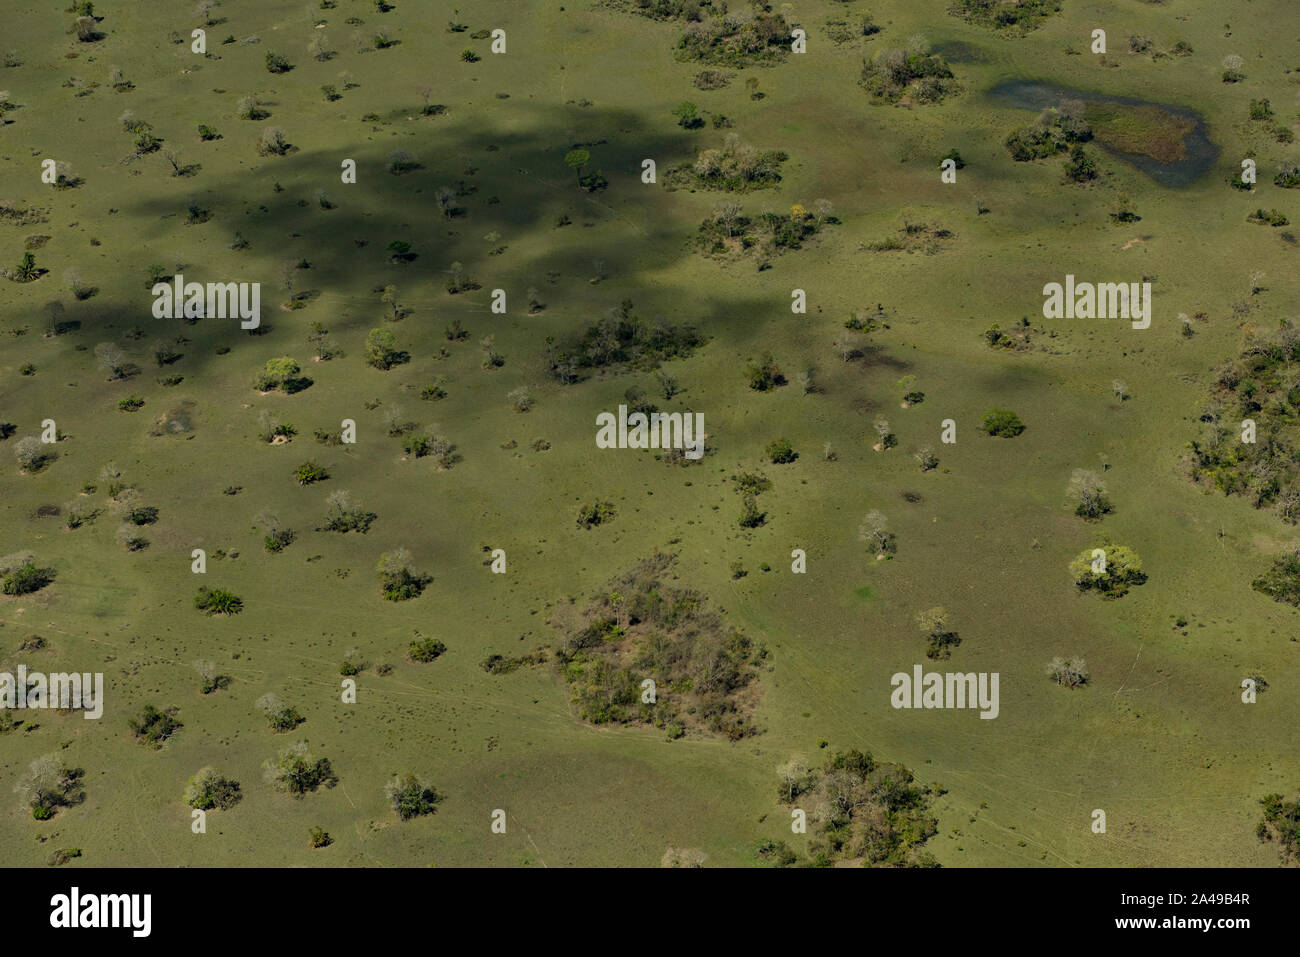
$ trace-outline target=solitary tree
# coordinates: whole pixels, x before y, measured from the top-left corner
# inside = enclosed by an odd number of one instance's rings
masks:
[[[1104,482],[1097,473],[1090,470],[1076,469],[1072,474],[1067,491],[1070,498],[1075,504],[1075,514],[1087,519],[1098,519],[1112,510],[1106,495],[1107,489]]]
[[[859,539],[867,543],[869,548],[880,557],[896,551],[896,538],[894,534],[888,531],[888,523],[885,515],[878,510],[872,510],[866,514],[859,528]]]
[[[876,450],[886,450],[894,447],[897,443],[896,437],[892,432],[888,422],[885,418],[881,417],[874,422],[873,427],[878,436],[879,442],[877,443]]]
[[[239,783],[222,775],[220,771],[213,767],[203,767],[188,780],[184,795],[185,803],[195,809],[208,810],[217,809],[226,810],[234,806],[242,797]]]
[[[388,329],[373,329],[368,333],[363,354],[366,361],[373,366],[380,369],[387,370],[398,362],[401,354],[397,348],[395,336]]]
[[[401,820],[405,821],[413,817],[434,813],[441,797],[433,786],[420,777],[410,772],[406,772],[396,776],[386,784],[384,791],[386,798]]]
[[[81,798],[80,779],[83,773],[78,769],[70,769],[54,754],[48,754],[32,761],[27,772],[17,783],[14,789],[24,804],[30,808],[35,819],[46,820],[53,816],[59,808],[75,803]]]
[[[1047,672],[1054,682],[1065,687],[1076,688],[1085,684],[1089,677],[1085,662],[1082,658],[1068,659],[1057,656],[1047,665]]]
[[[449,219],[453,218],[458,208],[456,202],[456,195],[455,190],[447,186],[442,186],[437,189],[435,193],[435,202],[444,218]]]
[[[326,342],[328,335],[328,331],[319,320],[312,323],[312,332],[307,336],[307,340],[316,347],[316,356],[318,360],[323,361],[329,358]]]
[[[415,571],[411,553],[403,546],[383,554],[376,567],[380,580],[384,597],[392,601],[399,601],[417,597],[422,591],[428,579]]]
[[[289,151],[289,145],[281,127],[270,127],[263,130],[259,138],[258,151],[260,155],[283,155]]]
[[[581,171],[590,161],[590,151],[578,148],[569,151],[564,158],[565,164],[576,171],[579,183],[581,183]]]
[[[919,630],[928,637],[927,657],[934,659],[947,659],[950,655],[950,649],[962,642],[957,634],[950,629],[948,612],[941,606],[935,606],[918,613],[916,620]]]
[[[19,440],[14,447],[14,452],[20,468],[23,472],[35,472],[40,470],[46,460],[46,456],[43,445],[37,437],[29,436]]]
[[[103,371],[108,372],[110,381],[128,378],[130,374],[127,359],[125,352],[114,343],[105,342],[94,346],[94,352]]]
[[[298,742],[281,750],[277,757],[264,763],[264,772],[267,782],[275,788],[299,797],[316,790],[322,785],[331,786],[338,781],[327,758],[314,759],[305,742]]]

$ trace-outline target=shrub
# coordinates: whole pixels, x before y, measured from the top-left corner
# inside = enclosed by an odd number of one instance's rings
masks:
[[[293,66],[288,59],[284,56],[274,52],[268,52],[265,57],[265,64],[267,71],[273,74],[281,74],[286,73],[293,69]]]
[[[78,803],[85,797],[80,786],[85,773],[80,769],[68,768],[56,755],[52,754],[31,761],[28,772],[18,781],[15,790],[30,809],[35,820],[47,820],[54,816],[58,809]]]
[[[142,743],[158,749],[183,725],[174,717],[178,709],[170,708],[161,711],[150,705],[146,705],[140,715],[129,720],[128,724],[135,738]]]
[[[327,758],[313,759],[306,742],[299,742],[282,749],[277,757],[264,763],[264,774],[269,784],[278,790],[286,791],[296,797],[301,797],[307,793],[316,791],[322,784],[330,788],[338,781]]]
[[[52,582],[54,577],[53,569],[37,567],[32,561],[27,561],[11,569],[7,569],[3,581],[2,591],[5,595],[18,596],[32,593],[39,590]]]
[[[774,464],[783,464],[795,461],[798,456],[788,439],[778,438],[769,442],[765,449],[765,456]]]
[[[1107,598],[1119,598],[1126,594],[1133,585],[1140,585],[1146,582],[1148,576],[1142,571],[1141,560],[1132,549],[1125,546],[1104,542],[1093,548],[1086,549],[1070,563],[1069,569],[1074,582],[1081,591],[1095,591]]]
[[[293,474],[297,483],[301,486],[312,484],[329,478],[329,474],[326,469],[309,460],[296,468]]]
[[[242,796],[239,783],[235,780],[224,777],[215,767],[203,767],[188,780],[184,795],[185,803],[194,809],[209,810],[213,809],[228,810],[240,801]]]
[[[418,597],[432,578],[413,570],[411,553],[403,547],[383,554],[376,566],[384,597],[391,601],[400,601]]]
[[[751,363],[747,370],[747,376],[749,387],[757,391],[767,391],[785,384],[787,380],[769,352],[765,352],[757,362]]]
[[[985,432],[991,436],[1014,437],[1022,433],[1025,427],[1017,414],[1010,410],[998,409],[990,409],[983,414],[982,426]]]
[[[1067,659],[1057,656],[1047,665],[1047,672],[1053,681],[1059,685],[1070,688],[1080,687],[1087,683],[1089,676],[1083,659]]]
[[[270,127],[263,130],[259,138],[257,147],[259,155],[284,155],[289,151],[290,145],[287,141],[283,130],[278,127]]]
[[[408,656],[411,660],[422,663],[428,663],[433,661],[446,651],[446,646],[442,641],[432,638],[416,638],[410,644],[408,650]]]
[[[363,354],[366,362],[374,367],[385,371],[402,362],[408,358],[407,354],[398,350],[395,337],[388,329],[372,329],[367,336]]]
[[[264,392],[278,389],[290,395],[302,391],[312,383],[311,379],[301,376],[301,368],[296,360],[288,356],[281,356],[267,361],[263,372],[255,382],[255,389]]]
[[[765,523],[766,514],[757,507],[755,495],[751,494],[745,494],[742,499],[742,512],[739,518],[739,525],[744,528],[755,528],[761,526]]]
[[[609,522],[616,515],[613,503],[597,501],[580,508],[577,517],[577,527],[589,529],[595,526]]]
[[[266,693],[257,700],[257,705],[267,716],[271,729],[278,733],[292,730],[305,720],[295,708],[288,706],[273,693]]]
[[[219,588],[210,589],[206,587],[200,587],[194,601],[195,607],[209,616],[218,615],[228,616],[236,614],[242,611],[243,604],[242,599],[227,590]]]
[[[385,796],[402,821],[418,816],[435,813],[437,803],[442,799],[434,787],[412,773],[407,772],[396,776],[385,786]]]

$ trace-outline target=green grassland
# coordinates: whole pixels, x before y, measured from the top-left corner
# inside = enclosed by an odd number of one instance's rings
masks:
[[[61,0],[15,0],[0,10],[0,32],[22,61],[0,74],[14,104],[0,128],[0,199],[49,211],[43,224],[0,223],[0,262],[12,267],[37,233],[40,280],[0,283],[0,419],[18,427],[0,446],[0,553],[30,550],[57,578],[32,595],[0,598],[0,669],[105,671],[105,718],[35,711],[0,740],[0,781],[14,781],[44,753],[85,769],[86,801],[42,822],[0,788],[0,850],[11,865],[42,865],[55,847],[81,847],[86,866],[658,865],[668,848],[700,849],[709,865],[752,865],[758,839],[804,844],[777,798],[777,766],[859,747],[945,788],[929,850],[943,866],[1276,865],[1277,849],[1255,840],[1260,797],[1299,786],[1297,613],[1249,586],[1300,534],[1269,512],[1195,486],[1179,467],[1217,366],[1296,311],[1296,240],[1246,221],[1260,205],[1300,217],[1299,193],[1272,185],[1274,171],[1295,153],[1248,119],[1249,100],[1269,96],[1282,126],[1295,124],[1300,71],[1285,0],[1064,3],[1021,37],[952,17],[945,0],[802,1],[779,8],[808,34],[808,53],[742,70],[721,90],[692,85],[704,65],[673,56],[682,27],[588,0],[462,4],[463,33],[446,32],[452,4],[398,0],[382,14],[371,3],[227,0],[214,9],[205,58],[168,39],[200,25],[189,4],[97,3],[103,40],[79,44]],[[676,574],[766,649],[752,706],[762,733],[742,740],[581,723],[553,666],[489,675],[480,662],[558,643],[553,617],[657,549],[677,554]],[[994,84],[1021,78],[1196,111],[1222,154],[1194,184],[1172,190],[1092,144],[1102,175],[1085,186],[1065,182],[1060,158],[1014,163],[1003,142],[1035,115],[984,98]],[[645,318],[695,326],[708,343],[664,367],[684,390],[660,408],[703,412],[711,451],[699,466],[670,467],[649,451],[597,449],[594,420],[633,387],[656,392],[650,371],[596,370],[572,386],[550,377],[545,341],[571,342],[625,299]],[[761,151],[785,151],[779,184],[735,197],[752,213],[829,200],[840,223],[758,270],[754,258],[706,259],[692,241],[725,193],[663,189],[663,174],[732,134]],[[152,263],[196,281],[261,281],[264,335],[248,335],[232,320],[154,320],[147,274]],[[918,36],[948,56],[961,92],[932,104],[873,105],[858,81],[862,59]],[[1152,281],[1155,317],[1146,331],[1121,320],[1042,320],[1042,286],[1070,272],[1083,281]],[[1001,673],[1001,714],[891,709],[889,677],[914,666]],[[112,460],[159,515],[145,550],[126,552],[109,513],[74,531],[36,509],[85,497],[108,509],[100,468]],[[1140,553],[1149,581],[1115,602],[1076,590],[1066,566],[1102,532]],[[294,739],[330,760],[340,784],[296,800],[262,783],[261,764]],[[207,764],[242,782],[244,799],[192,835],[184,782]],[[421,429],[436,422],[461,457],[450,469],[407,455],[383,423],[394,404]],[[409,769],[445,794],[436,814],[400,822],[384,800],[383,783]],[[1095,526],[1072,515],[1065,494],[1072,470],[1102,465],[1115,511]],[[399,546],[433,579],[417,599],[385,602],[373,566]],[[863,358],[844,363],[831,348],[851,312],[881,303],[888,317]],[[157,751],[133,741],[126,722],[147,704],[178,707],[183,727]],[[943,604],[962,640],[947,662],[928,663],[916,613]],[[343,489],[378,518],[366,534],[319,532],[329,493]],[[66,436],[42,471],[21,475],[10,450],[51,417]],[[195,171],[175,177],[160,152],[136,158],[118,117],[129,108]],[[267,359],[293,355],[314,384],[291,396],[252,388]],[[952,231],[936,252],[867,251],[909,221]],[[742,530],[736,471],[763,471],[765,525]],[[365,335],[387,327],[411,361],[381,372],[362,361]],[[1026,317],[1045,330],[1022,351],[989,348],[981,333]],[[273,691],[308,719],[294,733],[272,734],[255,701]],[[880,562],[857,537],[863,514],[885,513],[898,553]],[[192,606],[198,585],[228,588],[244,600],[240,615],[205,617]],[[1073,692],[1051,683],[1043,670],[1055,655],[1085,657],[1092,680]],[[298,537],[280,554],[267,553],[252,517],[269,506]],[[748,389],[745,366],[769,350],[791,383],[766,393]],[[114,341],[142,371],[130,381],[108,381],[92,350]],[[868,9],[881,32],[836,45],[824,24]],[[1149,116],[1111,114],[1110,129],[1125,143],[1168,132]],[[301,258],[305,308],[285,311],[276,267]],[[982,412],[1013,408],[1028,428],[1011,440],[980,433]],[[581,143],[609,187],[583,191],[563,157]],[[339,664],[352,648],[365,659],[356,704],[341,704]],[[66,160],[83,183],[62,191],[39,182],[41,159]],[[291,442],[271,446],[255,435],[264,410],[297,427]],[[1128,35],[1193,47],[1188,57],[1130,54]],[[212,659],[231,686],[203,696],[192,661]],[[416,631],[448,646],[427,665],[403,658]],[[295,150],[261,157],[254,146],[265,127],[280,126]],[[578,507],[599,499],[615,505],[613,521],[580,529]],[[80,327],[45,337],[44,305],[54,299]],[[320,446],[311,435],[356,420],[356,445]],[[440,216],[435,190],[463,182],[462,216]],[[789,465],[764,462],[763,446],[783,435],[800,455]],[[158,415],[186,409],[190,431],[150,436]],[[1261,169],[1253,195],[1228,185],[1249,154]],[[392,284],[409,315],[386,323],[378,289]],[[1253,706],[1240,703],[1240,679],[1258,672],[1270,685]],[[330,329],[335,358],[313,362],[313,321]],[[157,369],[151,346],[181,336],[181,360]],[[965,163],[955,184],[940,183],[939,159],[955,147]],[[454,261],[482,287],[449,296],[445,282]],[[873,420],[884,415],[900,445],[875,453]],[[72,267],[98,292],[78,302],[60,278]],[[331,477],[300,488],[291,473],[310,458]],[[671,111],[686,99],[710,122],[684,130]],[[897,380],[913,374],[925,401],[903,410]],[[385,157],[409,149],[421,168],[393,176]],[[1108,215],[1123,192],[1141,220],[1117,225]],[[238,119],[236,101],[255,94],[267,119]],[[505,364],[484,369],[479,340],[491,334]],[[306,48],[322,32],[338,55],[318,63]],[[1107,64],[1087,50],[1096,27],[1109,33]],[[484,547],[506,549],[509,572],[492,575]],[[821,391],[804,395],[794,376],[815,365]],[[1227,55],[1243,57],[1243,81],[1221,82]],[[911,453],[928,444],[941,465],[923,474]],[[415,260],[392,264],[387,244],[410,241]],[[506,394],[523,385],[537,404],[517,413]],[[504,56],[471,32],[505,29]],[[185,224],[190,198],[211,212],[207,223]],[[319,824],[335,843],[313,851],[306,832]],[[291,72],[267,73],[267,52],[287,55]],[[441,376],[446,398],[422,402],[419,392]],[[84,97],[63,85],[71,76],[101,84]],[[207,549],[207,574],[190,573],[191,549]],[[135,86],[117,93],[105,81],[116,66]],[[641,183],[644,158],[656,159],[660,184]],[[808,314],[791,314],[794,288],[808,292]],[[507,315],[489,309],[494,288],[508,291]],[[807,574],[790,573],[794,548],[807,550]],[[1107,834],[1090,832],[1092,809],[1107,811]],[[342,160],[357,161],[357,184],[340,183]],[[421,86],[446,112],[421,115]],[[1189,339],[1175,317],[1204,311]],[[957,444],[939,444],[946,418],[957,421]],[[442,330],[459,319],[469,338],[451,343]],[[507,833],[489,832],[495,808],[507,811]],[[400,43],[366,48],[377,27]],[[547,308],[528,316],[529,287]],[[31,633],[48,647],[18,652]]]

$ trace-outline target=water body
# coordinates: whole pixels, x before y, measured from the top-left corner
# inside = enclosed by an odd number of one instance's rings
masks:
[[[1111,154],[1133,165],[1164,186],[1176,188],[1189,185],[1206,173],[1217,161],[1220,150],[1209,138],[1207,126],[1199,113],[1189,109],[1059,86],[1041,81],[1014,80],[1001,83],[989,90],[987,96],[994,102],[1036,112],[1059,106],[1064,100],[1075,99],[1084,101],[1086,111],[1107,107],[1155,109],[1170,117],[1191,123],[1190,130],[1183,136],[1179,159],[1164,162],[1143,153],[1127,152],[1111,147],[1098,135],[1094,140]]]

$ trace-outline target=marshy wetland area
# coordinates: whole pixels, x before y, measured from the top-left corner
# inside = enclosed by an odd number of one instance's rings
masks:
[[[1300,24],[1292,0],[563,0],[232,0],[166,3],[7,0],[0,21],[0,857],[16,867],[298,867],[531,866],[1286,867],[1300,862],[1300,190]],[[1045,286],[1095,289],[1097,309],[1045,313]],[[1147,326],[1101,305],[1143,287]],[[103,689],[92,703],[70,699],[72,673]]]

